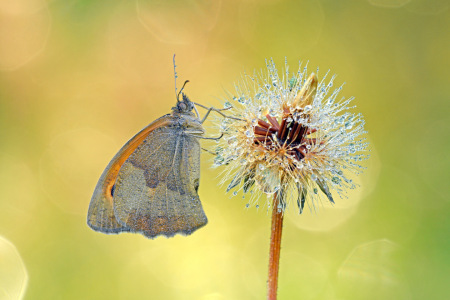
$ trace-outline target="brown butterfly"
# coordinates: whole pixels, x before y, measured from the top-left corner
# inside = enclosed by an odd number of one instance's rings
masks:
[[[211,107],[203,120],[199,119],[194,103],[183,93],[182,100],[178,100],[181,92],[177,96],[177,104],[172,109],[172,113],[163,116],[151,123],[143,129],[124,145],[114,157],[104,171],[98,182],[91,200],[87,217],[87,223],[93,230],[105,233],[135,232],[140,233],[149,238],[153,238],[159,235],[170,237],[178,233],[188,235],[206,224],[207,218],[203,210],[198,193],[200,173],[200,147],[199,140],[205,132],[202,124],[211,110],[219,111]]]

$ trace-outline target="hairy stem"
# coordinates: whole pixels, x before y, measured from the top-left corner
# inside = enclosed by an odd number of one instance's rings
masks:
[[[272,215],[271,235],[269,257],[268,287],[268,300],[273,300],[277,299],[278,275],[279,271],[280,251],[282,233],[283,219],[283,210],[279,209],[279,199],[280,195],[276,193],[273,200]]]

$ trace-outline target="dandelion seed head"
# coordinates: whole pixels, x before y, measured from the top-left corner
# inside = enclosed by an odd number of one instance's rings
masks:
[[[320,81],[315,73],[308,74],[307,67],[300,65],[296,72],[290,72],[287,63],[280,75],[272,59],[266,61],[266,70],[252,75],[244,74],[239,82],[235,84],[235,91],[225,103],[229,113],[234,119],[228,118],[217,119],[218,128],[224,135],[215,151],[214,166],[224,166],[222,183],[227,185],[227,191],[257,192],[251,194],[249,205],[259,206],[257,199],[261,193],[282,195],[280,209],[284,210],[292,202],[296,202],[300,213],[308,199],[313,206],[318,199],[319,190],[333,203],[333,192],[344,198],[346,190],[356,188],[350,177],[361,173],[364,168],[360,165],[361,161],[368,158],[367,151],[368,144],[362,136],[365,132],[363,115],[350,112],[352,98],[339,98],[338,94],[342,90],[342,86],[333,89],[335,75],[328,79],[328,71]],[[265,204],[270,207],[270,202]]]

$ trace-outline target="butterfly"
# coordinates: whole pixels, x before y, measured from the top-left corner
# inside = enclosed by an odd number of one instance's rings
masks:
[[[127,142],[114,157],[104,171],[96,186],[88,209],[87,220],[89,227],[96,231],[111,234],[123,232],[131,232],[143,234],[146,238],[154,238],[160,235],[171,237],[178,233],[188,235],[207,224],[207,219],[200,201],[198,193],[200,174],[200,145],[199,140],[205,132],[202,124],[204,120],[199,119],[194,103],[183,92],[181,101],[178,93],[176,106],[172,108],[172,113],[164,115],[148,125]]]

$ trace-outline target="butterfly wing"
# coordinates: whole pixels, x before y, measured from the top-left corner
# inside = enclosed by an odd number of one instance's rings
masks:
[[[146,237],[153,238],[161,234],[170,237],[178,233],[190,234],[207,223],[207,219],[202,207],[197,191],[199,186],[200,168],[200,147],[198,139],[191,135],[186,134],[182,127],[178,126],[158,128],[151,132],[138,148],[130,155],[121,168],[116,181],[114,192],[114,212],[118,222],[123,226],[133,231],[143,233]]]
[[[171,115],[166,115],[156,120],[143,129],[125,144],[114,157],[104,171],[97,184],[90,202],[87,218],[87,223],[93,230],[105,233],[117,233],[125,231],[130,231],[130,228],[118,222],[114,214],[113,203],[114,185],[120,170],[123,164],[128,158],[153,130],[157,128],[167,126],[173,122]]]

